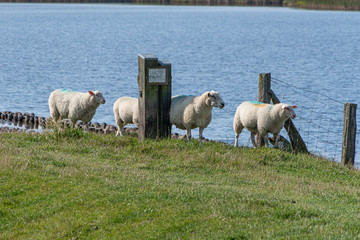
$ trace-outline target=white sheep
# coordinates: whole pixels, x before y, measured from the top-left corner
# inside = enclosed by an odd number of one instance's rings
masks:
[[[60,119],[69,119],[73,128],[77,121],[81,120],[86,123],[90,122],[95,114],[97,109],[100,104],[105,104],[105,100],[101,92],[97,91],[89,91],[85,93],[77,92],[72,90],[62,89],[57,89],[52,92],[49,97],[49,105],[50,115],[56,123]],[[88,126],[86,127],[88,132]]]
[[[221,97],[219,93],[214,91],[209,91],[204,93],[200,96],[189,96],[181,95],[172,97],[170,112],[170,123],[174,125],[178,128],[186,131],[188,142],[191,138],[191,129],[199,127],[199,137],[200,145],[202,145],[202,134],[204,129],[210,124],[212,117],[212,108],[217,107],[221,109],[225,106],[225,104]]]
[[[130,123],[134,124],[138,126],[139,124],[139,112],[138,99],[130,97],[120,97],[114,104],[113,106],[113,110],[115,119],[115,121],[118,127],[116,135],[117,137],[120,133],[120,136],[123,136],[123,132],[122,130],[125,125]]]
[[[284,125],[284,123],[289,117],[293,119],[297,116],[296,115],[293,109],[297,107],[296,106],[280,103],[273,105],[260,102],[253,102],[247,101],[240,104],[237,109],[234,118],[233,126],[235,133],[235,147],[239,146],[238,145],[238,141],[239,135],[242,131],[244,127],[251,132],[251,141],[254,147],[256,147],[255,136],[257,134],[264,138],[265,142],[265,146],[268,147],[268,133],[274,134],[275,142],[274,147],[277,147],[280,132]]]

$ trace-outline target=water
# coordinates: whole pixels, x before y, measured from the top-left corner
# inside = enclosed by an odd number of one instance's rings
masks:
[[[106,4],[0,4],[0,111],[32,112],[38,115],[48,117],[49,113],[47,100],[51,91],[58,88],[74,89],[78,91],[101,90],[108,103],[99,107],[93,121],[115,124],[111,106],[119,96],[138,96],[137,78],[138,68],[137,57],[139,53],[152,53],[162,60],[169,60],[172,65],[173,95],[182,94],[199,95],[208,90],[219,91],[226,103],[225,109],[214,109],[212,123],[204,132],[204,137],[223,141],[233,144],[234,134],[232,128],[233,117],[237,106],[244,100],[257,100],[258,73],[272,72],[272,89],[282,101],[299,106],[296,110],[298,117],[294,121],[310,151],[339,161],[341,150],[343,107],[344,102],[360,103],[358,68],[360,64],[360,12],[302,10],[285,8],[247,7],[152,6],[140,5]],[[249,133],[245,130],[240,137],[240,145],[250,146]],[[198,130],[192,133],[197,136]]]

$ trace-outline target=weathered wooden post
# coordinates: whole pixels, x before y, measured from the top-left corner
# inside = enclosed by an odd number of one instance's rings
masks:
[[[269,92],[271,89],[271,74],[269,73],[263,73],[259,74],[259,80],[258,97],[258,101],[261,102],[266,103],[270,103],[271,96],[270,96]],[[264,146],[265,144],[265,142],[263,138],[258,134],[256,136],[256,143],[257,147]]]
[[[147,138],[151,138],[156,139],[169,137],[171,134],[171,127],[169,119],[169,114],[171,103],[171,64],[167,61],[159,61],[157,57],[152,54],[138,54],[138,68],[139,106],[139,139],[143,140]]]
[[[271,73],[263,73],[259,74],[259,81],[258,96],[258,100],[259,102],[270,103],[271,97],[269,93],[269,92],[271,89]]]
[[[341,161],[342,165],[349,165],[353,166],[354,164],[355,152],[356,130],[356,112],[357,104],[347,103],[345,103],[344,108],[344,116],[343,131],[342,150]]]

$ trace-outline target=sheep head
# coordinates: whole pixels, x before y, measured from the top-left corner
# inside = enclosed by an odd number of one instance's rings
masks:
[[[283,104],[281,107],[281,112],[287,116],[288,118],[295,119],[296,117],[296,115],[294,109],[298,107],[294,105]]]
[[[99,91],[88,91],[88,92],[98,103],[105,104],[106,101],[103,96],[101,92]]]
[[[207,92],[207,95],[206,104],[212,107],[217,107],[221,109],[226,105],[220,96],[221,95],[217,92],[212,90],[213,91]]]

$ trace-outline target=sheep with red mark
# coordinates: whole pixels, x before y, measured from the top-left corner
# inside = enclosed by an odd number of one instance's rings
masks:
[[[56,123],[60,119],[69,119],[73,128],[77,121],[81,120],[86,123],[90,122],[95,114],[97,109],[100,104],[105,104],[105,99],[100,91],[89,91],[85,93],[75,91],[66,89],[57,89],[50,94],[48,102],[49,104],[50,115]],[[86,129],[88,130],[88,125]]]
[[[237,109],[234,118],[233,124],[233,128],[235,132],[235,142],[234,146],[237,147],[239,135],[245,127],[251,134],[251,141],[254,147],[256,147],[255,136],[258,133],[265,141],[265,146],[268,147],[268,133],[274,134],[275,142],[274,147],[277,147],[280,135],[279,134],[284,125],[285,121],[289,118],[294,119],[296,116],[294,110],[297,106],[281,103],[273,105],[267,103],[246,101],[240,104]]]

